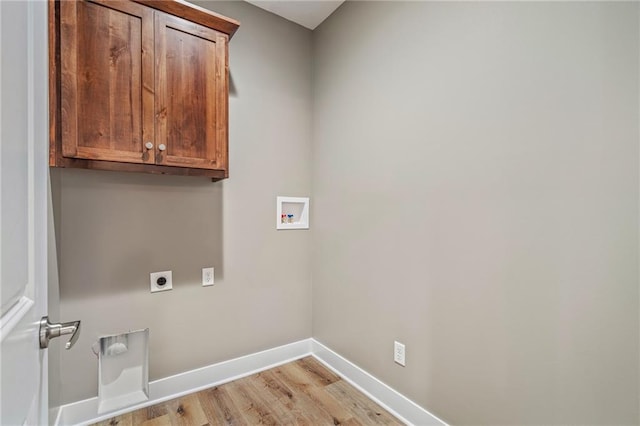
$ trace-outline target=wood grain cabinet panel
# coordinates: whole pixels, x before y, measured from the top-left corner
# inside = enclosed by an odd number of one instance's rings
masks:
[[[153,92],[148,89],[153,87],[153,37],[153,13],[151,9],[131,2],[114,2],[66,1],[61,3],[61,42],[65,49],[61,64],[62,136],[62,152],[65,157],[137,163],[155,163],[154,152],[144,149],[144,141],[154,140],[153,113]]]
[[[50,43],[50,166],[74,167],[172,174],[209,176],[217,180],[228,176],[228,40],[240,24],[235,21],[179,1],[80,0],[74,1],[50,0],[49,23]],[[188,16],[188,20],[173,14]]]
[[[226,169],[227,111],[227,36],[216,31],[164,13],[156,13],[155,34],[157,60],[156,77],[156,126],[157,142],[167,148],[159,152],[158,164],[209,169]]]

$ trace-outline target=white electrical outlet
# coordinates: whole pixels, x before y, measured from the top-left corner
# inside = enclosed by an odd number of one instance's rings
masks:
[[[214,281],[214,269],[213,267],[209,267],[207,268],[203,268],[202,271],[202,286],[213,286],[215,282]]]
[[[152,293],[157,292],[171,290],[172,288],[172,271],[164,271],[158,272],[150,273],[150,289]]]
[[[399,342],[395,341],[394,344],[394,361],[400,365],[405,367],[405,345]]]

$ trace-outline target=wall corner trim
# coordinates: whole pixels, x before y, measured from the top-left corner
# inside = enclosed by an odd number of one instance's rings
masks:
[[[102,421],[124,413],[156,404],[257,373],[311,355],[406,424],[425,425],[447,425],[447,424],[357,366],[314,339],[310,338],[285,345],[185,372],[172,376],[154,381],[149,384],[149,400],[124,409],[98,415],[98,397],[75,402],[61,406],[54,425],[86,425]]]

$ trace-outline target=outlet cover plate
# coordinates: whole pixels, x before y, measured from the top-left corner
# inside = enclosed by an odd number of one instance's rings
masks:
[[[399,342],[395,341],[394,344],[394,361],[400,365],[404,367],[405,365],[405,345]]]
[[[172,290],[172,271],[163,271],[157,272],[150,273],[150,290],[152,293],[157,292]],[[166,281],[164,285],[160,285],[157,281],[163,277]]]
[[[202,268],[202,286],[212,286],[215,284],[214,267],[209,267],[205,268]]]

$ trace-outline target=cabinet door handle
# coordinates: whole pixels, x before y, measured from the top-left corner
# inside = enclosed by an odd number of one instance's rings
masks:
[[[166,146],[164,144],[160,144],[159,146],[158,144],[158,148],[160,151],[164,151],[166,150]]]
[[[146,142],[145,144],[145,148],[149,150],[151,150],[153,147],[154,146],[152,142]]]

